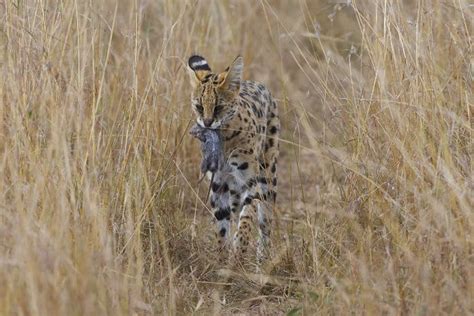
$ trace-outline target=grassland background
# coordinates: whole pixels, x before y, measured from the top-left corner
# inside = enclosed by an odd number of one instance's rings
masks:
[[[5,1],[0,6],[0,315],[231,314],[416,314],[421,315],[474,313],[474,215],[472,90],[474,69],[472,38],[473,7],[465,0],[380,1],[267,1],[143,1]],[[240,53],[245,59],[244,77],[264,82],[278,99],[283,126],[277,206],[272,255],[261,276],[246,268],[236,269],[227,286],[222,285],[214,250],[212,218],[204,204],[207,185],[198,183],[199,145],[186,133],[191,121],[190,92],[185,66],[188,55],[195,52],[206,56],[215,70],[222,70]]]

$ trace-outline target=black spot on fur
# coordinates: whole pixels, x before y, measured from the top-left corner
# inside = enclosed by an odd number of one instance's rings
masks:
[[[247,187],[251,188],[252,187],[256,184],[256,179],[254,178],[252,178],[248,180],[246,184],[247,186]]]
[[[219,235],[222,237],[224,237],[226,233],[226,228],[221,228],[220,232],[219,230]]]
[[[228,208],[224,208],[226,209],[220,209],[214,213],[215,218],[219,221],[225,219],[230,219],[230,209]]]
[[[244,170],[248,169],[249,165],[247,162],[242,163],[240,166],[238,166],[239,171],[240,170]]]
[[[224,193],[226,193],[229,189],[229,187],[227,183],[224,183],[221,188],[221,192]]]
[[[276,126],[272,126],[269,131],[270,131],[271,134],[276,134],[278,130]]]
[[[276,163],[272,164],[271,171],[273,173],[277,172],[276,171],[276,164],[274,164]]]
[[[212,192],[217,192],[219,190],[220,186],[217,182],[215,182],[211,184],[211,188]]]

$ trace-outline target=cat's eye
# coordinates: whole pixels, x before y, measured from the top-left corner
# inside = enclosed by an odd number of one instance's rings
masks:
[[[219,105],[215,107],[214,110],[214,114],[218,114],[219,113],[223,110],[223,106],[221,105]]]
[[[202,113],[203,111],[203,106],[200,104],[196,104],[195,106],[198,112]]]

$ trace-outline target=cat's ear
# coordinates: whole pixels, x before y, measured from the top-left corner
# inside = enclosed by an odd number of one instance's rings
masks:
[[[241,56],[237,56],[233,62],[223,73],[219,74],[218,78],[219,84],[219,88],[225,90],[230,91],[236,93],[240,90],[240,86],[242,78],[243,66],[243,59]]]
[[[207,75],[211,73],[211,69],[209,66],[207,61],[202,57],[198,55],[194,55],[189,58],[188,63],[188,71],[190,78],[191,83],[193,87],[196,87]]]

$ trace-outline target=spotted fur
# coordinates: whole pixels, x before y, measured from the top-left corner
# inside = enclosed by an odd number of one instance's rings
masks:
[[[279,152],[279,138],[280,126],[277,105],[268,89],[262,84],[252,81],[242,81],[243,59],[239,55],[223,73],[213,73],[208,63],[203,57],[195,55],[190,57],[188,62],[193,90],[192,95],[192,107],[197,117],[197,121],[201,126],[220,130],[222,135],[226,165],[214,175],[211,190],[210,202],[214,216],[217,222],[217,236],[220,249],[227,248],[231,217],[238,217],[237,229],[233,239],[234,252],[240,256],[247,251],[254,221],[258,221],[259,237],[257,248],[258,261],[264,259],[270,239],[272,214],[276,198],[277,180],[277,163]]]

